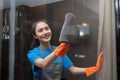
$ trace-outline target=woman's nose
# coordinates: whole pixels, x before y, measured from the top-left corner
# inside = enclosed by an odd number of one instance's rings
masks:
[[[48,31],[44,29],[43,32],[43,34],[46,34],[47,32]]]

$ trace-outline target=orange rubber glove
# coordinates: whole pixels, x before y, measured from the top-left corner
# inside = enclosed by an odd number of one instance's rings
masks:
[[[65,53],[66,54],[70,47],[70,44],[68,43],[61,43],[54,51],[55,55],[59,57],[64,57]]]
[[[102,66],[103,62],[103,52],[100,52],[100,53],[97,60],[96,66],[88,67],[86,69],[86,76],[90,76],[94,74],[100,70]]]

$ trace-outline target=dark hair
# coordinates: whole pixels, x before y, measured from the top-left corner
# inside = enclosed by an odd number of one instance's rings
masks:
[[[40,22],[43,22],[48,24],[49,26],[49,22],[47,20],[43,19],[33,22],[32,29],[31,28],[32,35],[33,35],[36,35],[35,32],[36,25]],[[32,42],[30,46],[32,48],[38,46],[39,46],[39,40],[34,38],[33,36],[32,37]]]

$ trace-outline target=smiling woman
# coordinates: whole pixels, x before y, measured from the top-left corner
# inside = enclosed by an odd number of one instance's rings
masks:
[[[27,56],[31,64],[33,75],[34,75],[33,80],[39,80],[37,79],[44,80],[61,80],[62,78],[62,71],[68,70],[73,74],[86,74],[87,77],[92,75],[99,71],[101,69],[103,61],[103,54],[101,51],[98,57],[96,65],[94,66],[83,68],[75,66],[74,65],[73,63],[66,54],[68,53],[68,51],[70,48],[71,43],[68,38],[69,34],[64,34],[64,32],[60,33],[60,37],[63,37],[61,38],[60,39],[60,45],[57,46],[51,45],[50,41],[52,36],[52,32],[49,26],[46,22],[45,20],[41,20],[33,24],[32,29],[33,39],[39,40],[38,41],[39,46],[34,47],[34,45],[32,49],[28,51]],[[65,17],[65,20],[70,20],[67,23],[71,23],[72,18],[70,17]],[[64,27],[69,27],[67,26],[69,25],[65,24],[62,27],[62,31],[67,29]],[[69,16],[71,16],[70,14]]]

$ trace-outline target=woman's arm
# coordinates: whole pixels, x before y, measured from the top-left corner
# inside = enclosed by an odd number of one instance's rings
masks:
[[[48,68],[53,62],[57,57],[54,53],[55,52],[52,53],[48,56],[43,59],[38,59],[35,61],[35,65],[38,67],[44,68]]]
[[[99,56],[98,57],[96,65],[94,66],[84,68],[74,67],[76,66],[71,66],[69,69],[71,73],[76,74],[84,74],[85,72],[86,76],[90,76],[94,74],[100,70],[102,66],[103,62],[103,52],[100,52]]]
[[[86,70],[87,69],[78,67],[72,66],[69,68],[69,71],[73,74],[85,74],[86,72]]]
[[[61,43],[51,54],[43,59],[38,59],[35,61],[35,65],[38,67],[44,68],[48,68],[53,62],[57,57],[64,57],[65,53],[66,54],[70,47],[70,44],[68,43]]]

